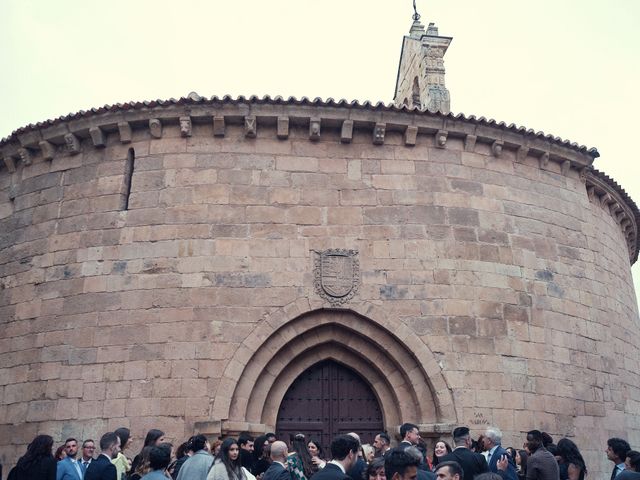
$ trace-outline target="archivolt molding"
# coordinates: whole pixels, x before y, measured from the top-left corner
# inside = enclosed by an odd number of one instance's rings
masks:
[[[366,303],[350,305],[350,309],[312,309],[308,300],[302,299],[267,316],[241,345],[225,370],[214,403],[214,414],[235,426],[243,422],[273,426],[280,402],[291,384],[306,368],[323,359],[332,358],[353,368],[364,378],[370,381],[379,398],[388,425],[408,420],[433,425],[455,422],[457,417],[452,394],[434,357],[426,345],[405,325],[391,322],[382,308]]]

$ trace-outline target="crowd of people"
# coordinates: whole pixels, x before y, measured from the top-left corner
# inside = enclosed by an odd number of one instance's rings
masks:
[[[204,435],[195,435],[174,449],[161,430],[153,429],[147,433],[142,450],[131,459],[127,455],[131,445],[131,431],[125,427],[103,434],[99,441],[100,454],[96,456],[96,443],[91,438],[81,442],[71,437],[53,455],[54,439],[48,435],[38,435],[29,445],[26,452],[10,472],[6,480],[317,480],[584,480],[589,472],[576,443],[564,437],[555,444],[548,433],[532,430],[528,432],[522,449],[502,447],[502,434],[499,429],[490,426],[476,441],[471,437],[469,427],[458,427],[452,432],[453,445],[438,439],[429,453],[416,425],[406,422],[400,429],[400,442],[394,448],[389,434],[381,432],[376,435],[372,445],[362,444],[356,432],[334,437],[326,455],[319,442],[300,433],[293,436],[288,443],[278,440],[273,432],[255,438],[245,431],[236,438],[226,438],[212,442]],[[610,480],[640,480],[640,452],[632,450],[627,440],[612,438],[607,441],[606,456],[614,465]]]

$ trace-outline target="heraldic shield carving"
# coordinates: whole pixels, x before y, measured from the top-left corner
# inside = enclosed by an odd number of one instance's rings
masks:
[[[360,278],[359,262],[357,257],[358,253],[356,250],[334,249],[316,252],[314,272],[315,278],[315,289],[319,295],[334,304],[341,304],[346,302],[354,296],[358,289]]]

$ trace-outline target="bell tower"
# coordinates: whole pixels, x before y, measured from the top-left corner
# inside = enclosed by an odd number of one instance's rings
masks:
[[[403,40],[394,99],[394,103],[399,106],[405,105],[422,109],[427,109],[432,112],[440,112],[446,114],[450,113],[450,96],[445,84],[444,56],[453,38],[440,36],[434,23],[429,23],[427,30],[420,22],[420,16],[417,11],[414,0],[414,8],[413,23],[408,34]]]

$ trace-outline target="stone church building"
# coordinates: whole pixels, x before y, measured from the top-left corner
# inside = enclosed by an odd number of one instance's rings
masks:
[[[405,420],[418,424],[424,438],[449,437],[454,425],[470,425],[474,437],[491,424],[504,431],[504,445],[522,446],[525,431],[535,428],[576,440],[593,472],[611,471],[603,451],[607,437],[622,436],[640,448],[639,318],[630,267],[638,258],[638,207],[615,181],[592,166],[599,152],[549,135],[490,120],[451,114],[442,61],[452,39],[416,20],[403,42],[394,105],[271,97],[203,98],[194,93],[178,100],[127,103],[93,109],[18,129],[0,143],[0,460],[12,465],[36,433],[50,433],[59,445],[66,437],[93,438],[123,425],[133,429],[136,452],[147,428],[162,428],[176,445],[195,432],[216,436],[274,431],[283,438],[299,430],[327,445],[334,434],[356,430],[367,442],[381,429],[395,434]]]

